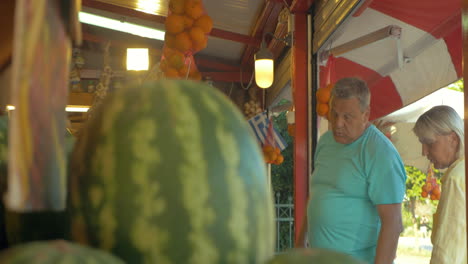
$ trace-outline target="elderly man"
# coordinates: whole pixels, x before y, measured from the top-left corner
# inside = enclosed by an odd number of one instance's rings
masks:
[[[327,248],[346,253],[370,264],[390,264],[394,261],[399,235],[402,231],[401,206],[405,191],[406,174],[404,166],[398,153],[391,142],[373,125],[369,123],[370,105],[370,92],[365,82],[355,78],[345,78],[338,81],[332,90],[329,119],[333,128],[321,137],[316,150],[314,162],[314,169],[310,182],[310,194],[306,221],[299,239],[304,246],[307,240],[312,248]]]

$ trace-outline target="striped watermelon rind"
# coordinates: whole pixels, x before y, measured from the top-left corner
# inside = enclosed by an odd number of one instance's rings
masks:
[[[52,241],[43,241],[31,242],[15,246],[1,252],[0,253],[0,263],[5,264],[21,264],[25,263],[44,264],[50,263],[57,264],[70,264],[74,263],[85,264],[124,264],[124,262],[116,257],[106,252],[70,242],[62,240],[56,240]]]
[[[72,235],[75,240],[110,251],[130,263],[262,263],[274,253],[274,220],[272,196],[268,187],[265,168],[260,150],[240,112],[226,97],[212,87],[187,81],[160,81],[117,91],[109,96],[94,116],[76,146],[72,164],[71,191]]]

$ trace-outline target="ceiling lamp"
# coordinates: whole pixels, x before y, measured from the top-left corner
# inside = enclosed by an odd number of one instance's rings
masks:
[[[149,56],[148,49],[146,48],[127,48],[127,70],[143,71],[147,71],[149,67]]]
[[[261,47],[259,51],[254,55],[255,63],[254,68],[255,66],[255,80],[257,85],[261,88],[268,88],[272,85],[274,78],[274,64],[273,55],[267,48],[264,40],[262,39]]]

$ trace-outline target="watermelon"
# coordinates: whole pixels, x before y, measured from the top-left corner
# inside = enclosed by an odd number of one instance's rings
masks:
[[[227,97],[213,87],[201,83],[186,81],[165,80],[119,90],[108,96],[90,120],[76,144],[72,158],[70,188],[71,233],[73,240],[112,252],[129,263],[263,263],[274,254],[274,224],[273,201],[266,177],[266,169],[260,149],[241,113]]]
[[[43,241],[31,242],[19,245],[0,252],[0,263],[5,264],[21,264],[25,263],[44,264],[48,263],[61,264],[70,264],[74,263],[87,264],[124,264],[124,262],[116,257],[106,252],[76,244],[62,240],[55,240],[53,241]]]
[[[326,264],[366,264],[360,261],[349,255],[342,253],[326,249],[294,249],[277,255],[266,263],[267,264]]]

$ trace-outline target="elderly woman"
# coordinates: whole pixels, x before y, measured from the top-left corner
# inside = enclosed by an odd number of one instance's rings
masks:
[[[440,169],[448,168],[442,178],[442,188],[441,197],[435,214],[433,218],[433,229],[431,239],[433,245],[433,249],[430,264],[467,264],[466,228],[465,205],[465,169],[463,121],[453,108],[446,106],[436,106],[423,114],[418,119],[413,130],[422,145],[422,154],[428,158],[435,168]]]

